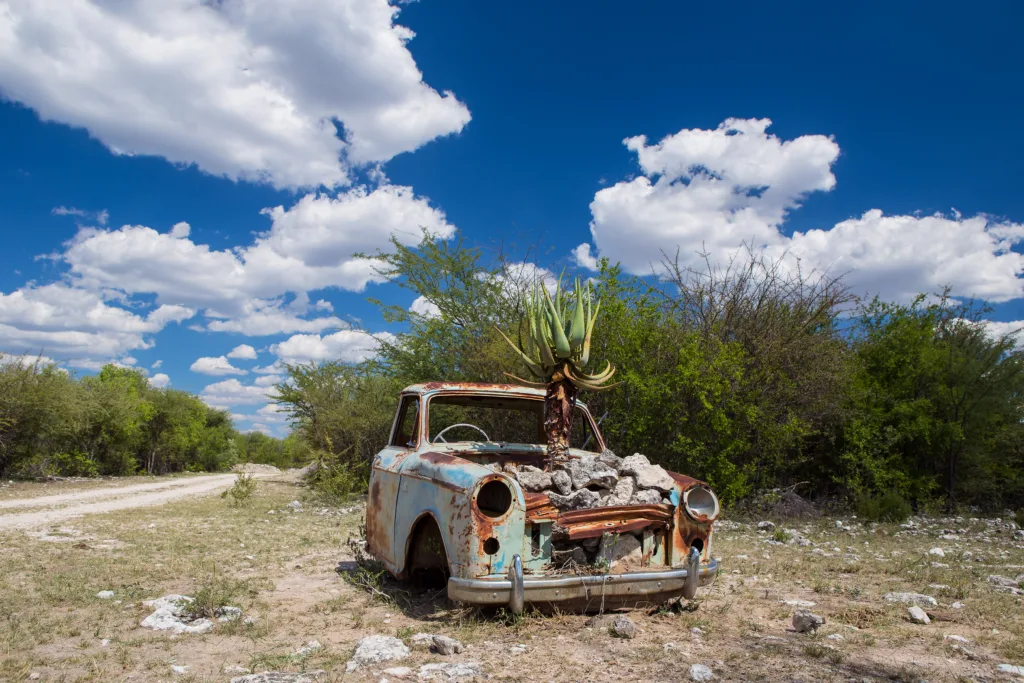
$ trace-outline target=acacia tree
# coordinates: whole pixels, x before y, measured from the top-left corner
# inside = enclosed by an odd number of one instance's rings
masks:
[[[594,324],[600,309],[600,300],[592,307],[590,285],[583,289],[577,277],[573,296],[563,292],[560,279],[553,298],[545,287],[536,283],[526,301],[525,318],[519,329],[526,331],[524,344],[521,334],[518,345],[497,327],[498,331],[525,363],[535,381],[524,380],[509,373],[504,374],[524,384],[545,389],[544,421],[549,467],[567,458],[578,389],[601,391],[615,386],[607,383],[616,372],[610,361],[600,373],[586,374]]]

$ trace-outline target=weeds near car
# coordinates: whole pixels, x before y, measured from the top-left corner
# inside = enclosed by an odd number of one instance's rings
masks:
[[[215,566],[209,579],[194,591],[193,601],[185,606],[193,618],[215,618],[218,607],[233,606],[239,596],[247,590],[245,582],[232,580],[218,575]]]
[[[785,530],[780,528],[775,531],[771,536],[772,540],[782,543],[786,543],[792,538],[792,534]]]
[[[231,505],[238,507],[246,504],[256,491],[258,486],[257,482],[251,474],[245,473],[239,473],[232,487],[220,494],[222,498],[231,498]]]

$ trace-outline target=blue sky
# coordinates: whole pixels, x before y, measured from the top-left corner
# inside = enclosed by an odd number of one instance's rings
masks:
[[[531,257],[538,268],[587,271],[599,255],[646,275],[665,249],[691,260],[702,245],[723,262],[745,241],[802,267],[845,272],[856,291],[902,299],[949,284],[957,294],[989,299],[1000,331],[1021,318],[1024,222],[1020,161],[1024,156],[1024,57],[1016,45],[1024,8],[1019,2],[862,3],[843,9],[820,3],[542,3],[418,2],[391,7],[382,0],[222,0],[69,1],[59,14],[29,0],[0,0],[0,221],[5,236],[0,281],[0,352],[45,354],[82,373],[112,360],[146,369],[154,383],[188,389],[235,414],[240,428],[281,432],[284,423],[265,398],[282,362],[361,358],[373,352],[371,333],[389,332],[367,297],[412,307],[412,295],[379,279],[351,254],[385,247],[391,233],[414,245],[422,228],[445,239],[460,230],[471,244],[543,244]]]

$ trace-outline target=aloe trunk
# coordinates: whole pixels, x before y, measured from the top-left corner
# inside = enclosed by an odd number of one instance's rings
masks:
[[[608,383],[616,370],[609,362],[603,371],[591,374],[585,371],[589,358],[594,324],[600,310],[600,300],[592,308],[590,284],[583,288],[578,277],[571,297],[562,290],[560,280],[553,296],[542,286],[536,283],[526,303],[526,316],[520,328],[529,331],[524,343],[516,344],[502,331],[497,329],[526,365],[535,381],[524,380],[509,373],[504,374],[526,385],[545,389],[544,424],[550,469],[568,457],[576,399],[579,390],[603,391],[613,387]]]
[[[549,464],[549,470],[553,470],[556,463],[565,461],[568,456],[575,408],[578,391],[577,387],[569,380],[564,378],[558,381],[553,381],[547,384],[544,407],[544,426],[547,443],[547,453]]]

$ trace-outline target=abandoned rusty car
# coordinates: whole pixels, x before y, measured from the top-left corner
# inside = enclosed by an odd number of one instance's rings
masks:
[[[368,549],[399,580],[427,573],[446,578],[449,598],[466,603],[501,606],[519,614],[526,605],[584,611],[655,604],[680,596],[691,598],[718,573],[718,561],[711,556],[712,526],[719,513],[718,499],[706,484],[651,464],[643,454],[620,458],[607,450],[596,423],[582,402],[576,405],[568,461],[548,470],[543,431],[544,391],[515,385],[427,383],[403,390],[389,443],[373,461],[366,524]]]

